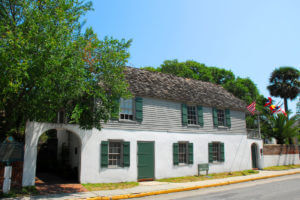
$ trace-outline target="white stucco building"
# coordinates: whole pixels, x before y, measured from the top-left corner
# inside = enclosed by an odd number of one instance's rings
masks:
[[[245,118],[246,107],[245,103],[235,97],[220,86],[210,83],[177,77],[176,76],[132,68],[128,68],[125,74],[130,86],[130,90],[134,96],[132,99],[126,100],[120,99],[118,108],[112,116],[112,120],[103,126],[101,131],[96,129],[84,130],[75,125],[28,122],[26,128],[25,151],[23,185],[34,185],[34,180],[36,169],[37,146],[39,137],[47,130],[56,129],[58,141],[58,158],[63,145],[67,145],[70,150],[69,159],[72,167],[77,167],[78,171],[79,182],[84,183],[123,182],[129,181],[146,180],[192,175],[197,175],[197,165],[201,163],[209,163],[209,173],[231,171],[236,171],[262,167],[261,158],[262,140],[248,138],[247,134]]]

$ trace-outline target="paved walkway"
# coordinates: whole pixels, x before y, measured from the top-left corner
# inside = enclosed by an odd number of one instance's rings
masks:
[[[126,197],[130,197],[136,194],[145,196],[157,194],[162,191],[164,191],[164,193],[168,193],[168,191],[173,191],[171,192],[202,188],[203,187],[211,187],[221,185],[231,184],[241,182],[254,180],[258,179],[275,177],[276,176],[287,175],[295,173],[300,173],[300,168],[295,169],[280,171],[260,171],[260,173],[246,176],[242,176],[219,179],[208,180],[195,182],[179,183],[172,183],[152,181],[150,182],[141,182],[139,186],[131,188],[119,190],[109,190],[89,192],[85,192],[65,194],[48,195],[31,197],[24,197],[19,199],[78,199],[82,199],[96,197],[106,197],[119,196],[119,198]]]
[[[67,193],[71,193],[88,192],[88,190],[78,183],[72,183],[72,181],[67,181],[54,174],[48,173],[39,173],[39,179],[37,176],[35,182],[36,188],[38,191],[40,195],[47,195],[56,194]],[[48,180],[46,182],[42,181],[44,180]]]

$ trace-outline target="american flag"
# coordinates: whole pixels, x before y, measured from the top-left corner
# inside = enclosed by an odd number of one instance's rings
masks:
[[[247,109],[250,110],[248,111],[252,113],[253,116],[256,108],[256,102],[255,101],[253,102],[249,105],[248,104]]]

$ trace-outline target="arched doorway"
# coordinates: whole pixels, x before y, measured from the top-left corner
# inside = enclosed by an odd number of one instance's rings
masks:
[[[50,129],[42,134],[39,138],[38,142],[37,151],[36,171],[36,175],[37,183],[55,184],[60,183],[79,183],[80,172],[81,146],[81,140],[77,135],[70,131],[66,130],[62,130]]]
[[[258,148],[256,144],[254,142],[251,146],[251,150],[252,164],[252,168],[257,169],[258,167]]]

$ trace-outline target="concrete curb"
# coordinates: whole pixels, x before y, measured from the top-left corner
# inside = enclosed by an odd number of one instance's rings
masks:
[[[298,172],[290,172],[282,174],[271,175],[259,177],[251,178],[240,180],[231,181],[227,181],[219,183],[206,185],[196,186],[180,188],[169,189],[165,190],[161,190],[149,192],[144,192],[136,194],[129,194],[110,196],[104,196],[89,198],[85,198],[88,200],[111,200],[126,199],[142,197],[156,195],[171,193],[186,191],[194,190],[198,189],[205,188],[220,186],[245,182],[263,179],[271,178],[288,175],[299,174],[300,174],[300,171],[296,171]]]

